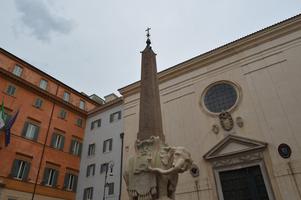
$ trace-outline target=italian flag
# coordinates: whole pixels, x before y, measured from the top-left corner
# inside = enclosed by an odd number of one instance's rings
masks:
[[[2,103],[0,113],[0,129],[2,129],[5,125],[5,118],[4,107],[4,103],[2,99]]]

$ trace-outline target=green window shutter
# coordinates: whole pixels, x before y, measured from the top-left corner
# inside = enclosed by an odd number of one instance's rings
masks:
[[[91,199],[93,199],[93,187],[91,187]]]
[[[25,163],[24,173],[22,179],[24,181],[26,181],[27,180],[30,169],[30,163],[29,162],[25,162],[26,164]]]
[[[121,111],[119,111],[118,114],[118,119],[121,119]]]
[[[50,169],[49,168],[45,168],[44,170],[44,174],[42,183],[44,186],[47,182],[49,177]]]
[[[57,184],[57,181],[59,174],[58,170],[53,170],[55,171],[53,177],[53,184],[52,184],[54,188]]]
[[[73,153],[72,150],[74,146],[75,141],[72,139],[69,151],[71,154]]]
[[[114,117],[114,113],[110,115],[110,123],[113,122]]]
[[[36,127],[34,135],[34,140],[37,141],[38,136],[40,127],[35,125]]]
[[[64,184],[63,188],[66,189],[68,186],[68,182],[70,175],[71,174],[67,173],[66,172],[64,180]]]
[[[28,124],[30,123],[26,122],[25,122],[22,133],[22,136],[25,137],[27,129],[28,129]]]
[[[103,142],[103,152],[107,151],[106,150],[107,140]]]
[[[16,159],[13,161],[13,163],[11,172],[11,176],[14,177],[18,176],[17,175],[20,163],[20,161]]]
[[[54,147],[55,145],[56,140],[57,136],[56,132],[55,134],[54,132],[52,135],[51,143],[51,147]]]
[[[111,138],[109,141],[109,151],[113,150],[112,149],[112,145],[113,141]]]
[[[81,156],[82,148],[82,143],[79,143],[79,145],[78,156]]]
[[[73,185],[72,191],[75,192],[76,192],[77,188],[78,176],[74,175],[74,179],[73,182],[74,180]]]
[[[61,143],[59,149],[62,150],[64,149],[65,136],[63,135],[62,134]]]
[[[90,165],[88,165],[87,168],[86,172],[86,176],[87,178],[90,174]]]
[[[87,198],[87,189],[88,188],[84,189],[83,200],[86,200]]]
[[[95,174],[95,164],[91,165],[93,166],[93,177]]]

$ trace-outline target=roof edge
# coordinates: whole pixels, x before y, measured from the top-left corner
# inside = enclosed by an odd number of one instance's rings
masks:
[[[207,52],[197,56],[166,69],[162,71],[158,72],[158,78],[160,83],[161,83],[188,72],[217,61],[233,55],[236,53],[238,48],[241,50],[246,50],[252,48],[256,44],[266,42],[273,38],[277,38],[281,37],[285,33],[293,32],[301,29],[301,14],[297,15],[272,25],[250,34],[226,44],[211,50]],[[139,92],[140,88],[140,80],[119,89],[118,90],[121,95],[126,96]],[[195,63],[202,63],[202,65],[196,67]],[[299,24],[299,26],[295,25]]]

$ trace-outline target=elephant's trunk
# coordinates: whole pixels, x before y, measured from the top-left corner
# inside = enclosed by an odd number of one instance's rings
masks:
[[[172,167],[166,170],[159,168],[149,168],[150,171],[156,172],[161,174],[166,175],[173,173],[178,173],[182,171],[183,164],[184,166],[185,164],[185,160],[183,159],[177,159],[179,160],[175,163],[174,163]]]

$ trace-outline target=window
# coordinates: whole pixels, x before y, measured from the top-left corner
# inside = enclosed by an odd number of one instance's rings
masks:
[[[43,100],[40,98],[36,98],[34,105],[36,108],[41,108],[43,103]]]
[[[22,74],[23,68],[18,65],[15,65],[14,69],[13,70],[13,74],[20,77]]]
[[[101,163],[100,172],[101,173],[105,173],[107,171],[108,167],[108,163],[103,163],[102,165]]]
[[[79,107],[80,109],[85,110],[85,101],[81,100],[80,99]]]
[[[83,119],[82,118],[78,118],[76,121],[76,125],[79,127],[82,127]]]
[[[209,87],[204,94],[203,101],[204,105],[207,109],[209,111],[213,113],[220,113],[223,111],[227,111],[233,107],[236,103],[238,99],[238,96],[237,91],[233,83],[227,82],[219,82]]]
[[[111,139],[107,139],[109,140],[105,140],[103,144],[103,152],[110,152],[112,149],[112,144],[113,140]]]
[[[28,176],[30,168],[30,163],[26,161],[15,159],[13,163],[11,174],[13,178],[20,180],[26,180]]]
[[[7,88],[6,93],[11,96],[14,96],[16,89],[16,87],[12,85],[9,85]]]
[[[66,190],[76,192],[77,184],[78,176],[74,175],[75,174],[66,173],[65,176],[64,183],[64,187]]]
[[[88,156],[96,155],[95,154],[95,143],[91,144],[89,144],[88,151]]]
[[[93,198],[93,187],[88,187],[90,188],[85,188],[84,191],[83,200],[92,200]]]
[[[82,147],[82,143],[76,139],[72,139],[70,149],[70,153],[74,155],[80,156]]]
[[[87,166],[86,177],[93,176],[95,175],[95,164],[91,164]]]
[[[69,102],[70,97],[70,93],[66,92],[64,92],[63,96],[63,100]]]
[[[41,79],[40,82],[39,87],[44,90],[47,90],[48,81],[47,81],[43,79]]]
[[[22,136],[31,140],[35,140],[36,141],[38,137],[39,130],[39,126],[30,122],[26,122],[23,129]]]
[[[114,193],[114,183],[109,183],[107,184],[108,190],[108,195],[113,195]]]
[[[59,113],[59,116],[61,119],[65,119],[67,115],[67,112],[63,109],[61,109]]]
[[[92,130],[96,127],[100,127],[101,125],[101,119],[99,119],[91,122],[91,126],[90,129]]]
[[[117,121],[121,119],[121,111],[117,111],[119,112],[112,113],[110,116],[110,123]]]
[[[63,150],[64,146],[64,143],[65,139],[64,135],[59,134],[57,133],[53,133],[51,143],[51,147],[61,150]]]
[[[57,183],[58,174],[58,170],[51,168],[45,168],[43,181],[44,185],[52,187],[55,187]]]

